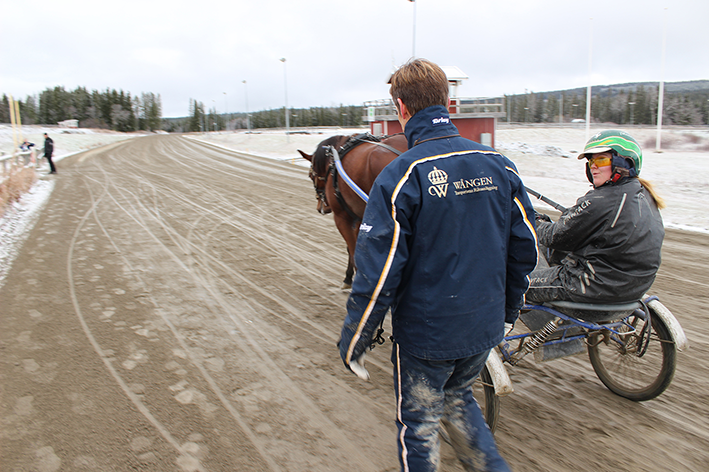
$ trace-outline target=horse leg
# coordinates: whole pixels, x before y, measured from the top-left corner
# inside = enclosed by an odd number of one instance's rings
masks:
[[[345,278],[342,285],[341,289],[346,290],[351,289],[352,285],[353,278],[354,272],[354,259],[352,253],[351,255],[348,247],[348,263]]]
[[[340,289],[347,290],[351,289],[353,277],[356,267],[354,261],[354,256],[358,232],[358,226],[349,216],[340,211],[335,211],[335,215],[334,220],[339,231],[347,245],[348,257],[348,264],[345,278]]]

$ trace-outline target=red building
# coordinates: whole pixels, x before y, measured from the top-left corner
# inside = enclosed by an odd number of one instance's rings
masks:
[[[452,122],[458,129],[462,136],[485,145],[494,147],[497,118],[505,117],[504,108],[504,101],[503,97],[489,98],[466,98],[458,97],[457,89],[462,82],[468,78],[458,67],[442,67],[449,80],[449,95],[451,99],[451,105],[449,109]],[[395,112],[392,100],[379,100],[364,103],[367,113],[365,119],[370,123],[370,131],[374,136],[390,135],[401,133],[402,129]]]

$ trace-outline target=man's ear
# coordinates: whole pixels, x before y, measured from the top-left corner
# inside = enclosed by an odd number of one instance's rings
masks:
[[[397,98],[397,102],[399,106],[399,112],[402,118],[407,119],[411,117],[410,113],[407,107],[400,98]]]

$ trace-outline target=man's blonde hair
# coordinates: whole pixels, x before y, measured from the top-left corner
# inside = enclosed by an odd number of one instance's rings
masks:
[[[434,63],[425,59],[412,59],[400,67],[391,77],[390,93],[394,102],[398,109],[397,99],[401,99],[408,109],[411,115],[430,106],[439,105],[448,106],[448,80],[442,69]]]

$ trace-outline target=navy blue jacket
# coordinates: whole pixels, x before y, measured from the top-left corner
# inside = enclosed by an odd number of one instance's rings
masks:
[[[374,333],[391,307],[393,336],[399,346],[415,357],[440,360],[465,358],[492,348],[501,341],[505,321],[514,322],[529,284],[528,275],[536,265],[537,251],[533,209],[514,164],[495,150],[459,136],[444,106],[435,106],[419,111],[406,123],[405,131],[410,148],[383,170],[374,183],[360,228],[355,254],[357,270],[347,308],[340,345],[341,355],[347,366],[370,345]]]

